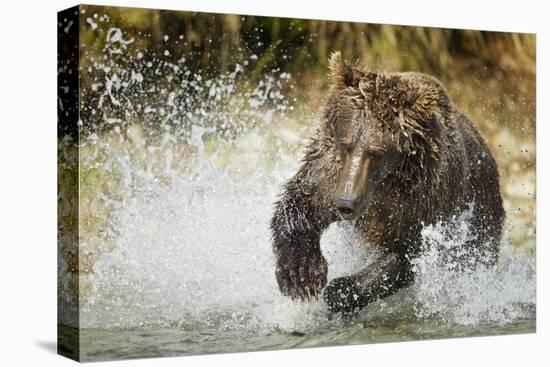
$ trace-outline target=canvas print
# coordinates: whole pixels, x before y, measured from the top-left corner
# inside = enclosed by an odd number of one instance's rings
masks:
[[[80,361],[92,361],[329,346],[536,332],[535,216],[535,100],[536,54],[534,34],[528,34],[299,19],[81,5],[58,13],[58,353]]]

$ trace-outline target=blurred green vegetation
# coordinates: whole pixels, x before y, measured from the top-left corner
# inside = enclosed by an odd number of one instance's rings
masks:
[[[256,79],[265,71],[273,69],[292,73],[300,81],[308,82],[325,74],[329,55],[332,51],[340,50],[346,58],[373,69],[396,70],[413,70],[430,73],[443,79],[460,77],[463,67],[456,62],[466,60],[477,67],[496,68],[506,72],[535,74],[535,34],[527,34],[357,23],[285,18],[246,16],[129,8],[85,6],[82,21],[81,43],[86,50],[101,50],[105,39],[98,36],[88,19],[94,22],[108,21],[112,26],[124,29],[125,37],[134,38],[137,48],[153,51],[169,51],[174,60],[185,57],[190,68],[198,72],[217,75],[231,69],[235,63],[242,63],[252,58],[257,60],[249,78]]]

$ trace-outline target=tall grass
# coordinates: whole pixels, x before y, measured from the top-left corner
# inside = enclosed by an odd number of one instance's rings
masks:
[[[308,74],[325,73],[329,53],[339,49],[346,58],[355,60],[368,67],[399,70],[408,69],[428,72],[443,77],[456,76],[455,59],[468,59],[480,65],[531,74],[535,74],[535,34],[528,34],[405,26],[298,19],[198,13],[126,8],[117,8],[86,6],[83,21],[82,43],[86,45],[87,52],[101,49],[103,39],[86,23],[86,19],[106,15],[110,23],[124,28],[129,37],[134,37],[140,48],[168,50],[175,60],[185,54],[189,63],[195,70],[210,73],[226,72],[233,63],[248,60],[253,54],[259,58],[251,77],[258,77],[263,71],[275,68],[295,73]]]

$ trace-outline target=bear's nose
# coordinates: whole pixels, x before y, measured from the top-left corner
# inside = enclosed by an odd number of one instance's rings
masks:
[[[356,206],[356,201],[351,199],[345,198],[338,198],[336,202],[336,205],[337,209],[344,219],[351,219],[353,216],[355,212]]]

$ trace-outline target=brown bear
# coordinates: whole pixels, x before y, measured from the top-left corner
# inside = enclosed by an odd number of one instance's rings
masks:
[[[460,267],[467,268],[479,265],[492,266],[496,263],[505,213],[503,209],[497,165],[485,142],[468,118],[456,109],[444,87],[435,78],[415,72],[375,73],[356,68],[343,61],[340,52],[335,52],[330,59],[331,89],[322,114],[321,122],[306,150],[300,170],[284,185],[284,190],[275,206],[271,226],[276,266],[275,276],[282,294],[301,300],[318,298],[327,282],[327,263],[320,249],[321,234],[334,221],[351,220],[364,242],[379,248],[381,256],[358,273],[332,280],[322,294],[330,311],[350,315],[376,300],[390,295],[414,281],[414,273],[411,261],[421,253],[422,245],[421,231],[424,226],[449,219],[472,207],[473,213],[470,225],[475,236],[456,254]]]

